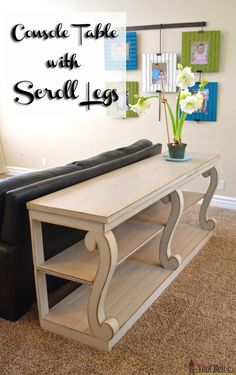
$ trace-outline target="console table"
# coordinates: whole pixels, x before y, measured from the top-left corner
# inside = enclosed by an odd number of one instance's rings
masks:
[[[105,350],[110,350],[136,321],[168,286],[204,245],[212,234],[215,224],[214,220],[207,219],[206,212],[218,181],[216,166],[219,155],[193,153],[191,160],[181,163],[163,161],[163,155],[155,156],[70,187],[29,202],[27,206],[29,210],[39,318],[41,327],[48,330],[96,347]],[[45,261],[41,222],[56,224],[87,231],[86,238],[55,256]],[[46,280],[46,275],[53,275],[83,284],[54,306],[49,308]],[[199,225],[184,224],[179,222],[182,212],[202,199],[199,217]],[[209,188],[204,194],[182,190],[185,184],[201,175],[209,178]]]

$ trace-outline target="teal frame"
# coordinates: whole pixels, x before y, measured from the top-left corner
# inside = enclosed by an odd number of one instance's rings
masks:
[[[199,111],[194,113],[190,115],[187,115],[186,120],[191,121],[211,121],[215,122],[217,119],[217,104],[218,86],[218,82],[208,82],[203,91],[208,89],[208,97],[207,101],[206,110]],[[194,87],[189,88],[189,91],[197,91],[199,87],[199,83],[196,83]]]

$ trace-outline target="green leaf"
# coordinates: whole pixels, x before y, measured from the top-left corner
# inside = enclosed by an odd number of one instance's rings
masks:
[[[169,114],[171,119],[172,125],[173,136],[175,137],[176,131],[176,125],[173,113],[171,108],[168,102],[166,102]]]
[[[155,95],[150,96],[142,97],[146,100],[155,98],[159,99],[162,99],[161,96]]]
[[[182,138],[182,130],[184,122],[187,116],[187,113],[186,112],[182,112],[181,116],[179,120],[178,136],[179,140]]]
[[[176,110],[176,132],[178,132],[179,124],[179,105],[180,99],[181,89],[179,89],[178,96],[177,95]]]

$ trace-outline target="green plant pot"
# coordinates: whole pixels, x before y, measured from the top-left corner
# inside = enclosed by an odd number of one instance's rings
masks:
[[[185,151],[187,144],[183,143],[180,144],[168,143],[169,155],[170,158],[179,159],[184,159],[185,153]]]

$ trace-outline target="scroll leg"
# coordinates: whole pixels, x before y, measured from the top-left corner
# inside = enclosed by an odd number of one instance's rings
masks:
[[[118,257],[118,252],[116,240],[112,232],[110,231],[103,235],[96,233],[88,232],[85,238],[85,247],[90,251],[99,250],[99,265],[95,280],[90,293],[88,304],[88,319],[90,327],[95,336],[108,340],[112,338],[119,329],[119,322],[113,317],[106,317],[105,310],[105,300],[111,279],[115,270]]]
[[[180,264],[181,264],[182,260],[180,255],[171,255],[171,245],[173,234],[174,236],[175,229],[179,221],[184,205],[184,200],[182,191],[176,190],[162,200],[165,204],[167,201],[171,201],[171,211],[166,225],[164,229],[160,243],[160,262],[163,267],[167,269],[173,270],[177,269]]]
[[[203,173],[203,177],[209,177],[210,175],[210,182],[209,186],[202,203],[200,210],[199,217],[199,221],[200,227],[204,230],[210,231],[214,229],[215,225],[215,221],[211,219],[207,219],[207,210],[218,183],[218,174],[216,168],[212,167],[210,170]]]

